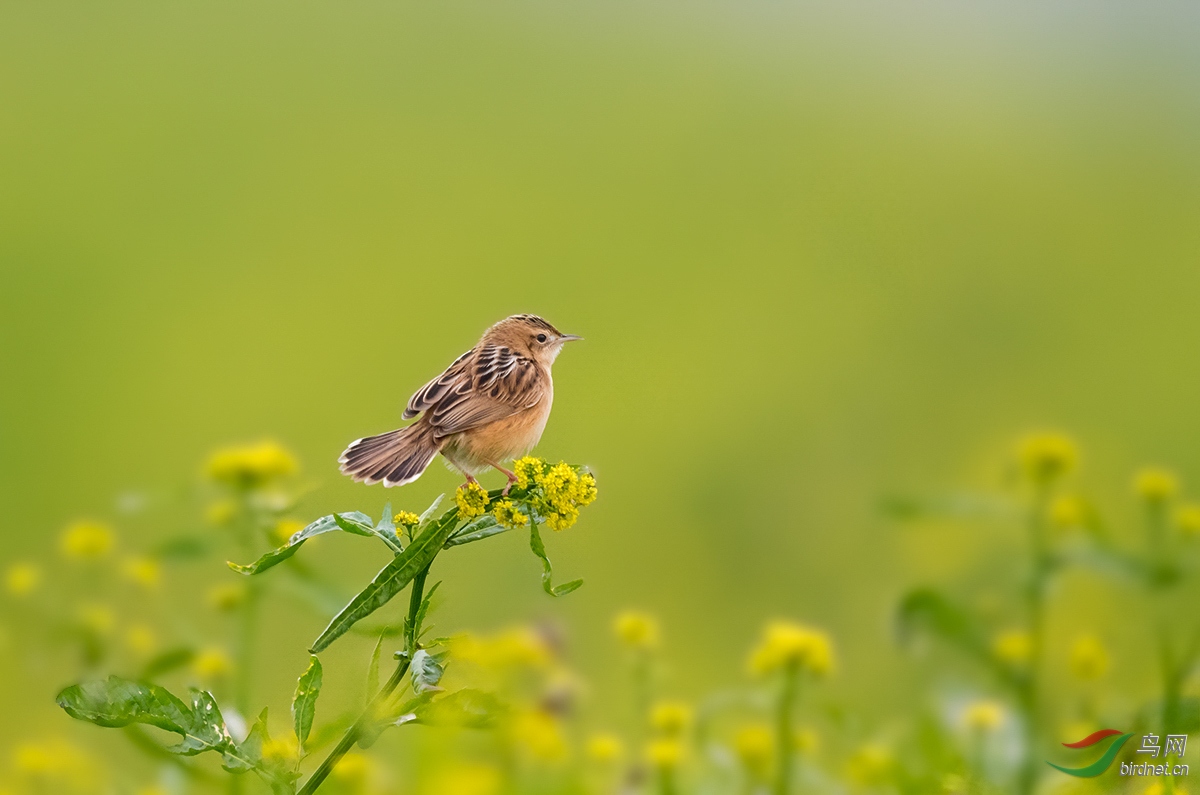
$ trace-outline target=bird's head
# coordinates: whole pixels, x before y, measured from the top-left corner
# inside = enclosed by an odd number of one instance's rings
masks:
[[[547,367],[552,364],[566,342],[583,339],[576,335],[561,333],[551,324],[539,316],[528,314],[509,316],[493,326],[483,335],[482,344],[505,346]]]

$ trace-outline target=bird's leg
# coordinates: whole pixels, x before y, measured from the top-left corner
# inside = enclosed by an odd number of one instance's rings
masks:
[[[463,469],[456,464],[454,466],[464,475],[467,484],[471,484],[478,485],[477,479],[471,474],[464,469]]]
[[[498,464],[489,460],[486,463],[495,469],[503,473],[506,477],[508,482],[502,492],[502,496],[507,496],[512,486],[516,483],[518,479],[515,473],[502,467]]]

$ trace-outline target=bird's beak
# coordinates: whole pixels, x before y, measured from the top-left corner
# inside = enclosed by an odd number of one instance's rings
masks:
[[[578,340],[582,340],[584,338],[578,335],[566,334],[559,337],[559,341],[562,342]]]

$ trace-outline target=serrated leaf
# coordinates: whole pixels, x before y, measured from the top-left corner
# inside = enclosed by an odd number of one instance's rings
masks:
[[[446,652],[433,654],[424,649],[418,649],[412,657],[409,670],[413,691],[418,694],[437,689],[445,670],[443,663],[447,656]]]
[[[381,570],[367,587],[356,596],[334,618],[313,644],[310,652],[315,654],[320,652],[345,633],[356,623],[381,607],[407,586],[416,575],[430,565],[453,530],[457,519],[457,509],[452,509],[440,519],[430,524],[403,552],[396,556]]]
[[[149,725],[181,735],[181,743],[168,749],[183,755],[193,755],[208,750],[222,751],[233,743],[220,712],[211,695],[204,691],[195,691],[190,705],[158,685],[110,676],[107,680],[82,683],[65,688],[56,698],[57,704],[73,718],[106,727],[117,728],[135,724]]]
[[[297,738],[301,756],[305,753],[305,746],[314,721],[316,703],[319,696],[323,680],[322,666],[317,656],[312,656],[308,667],[298,680],[292,704],[293,727]]]
[[[434,514],[443,501],[445,496],[444,494],[439,494],[425,511],[420,515],[417,527],[420,531],[431,521]]]
[[[557,586],[552,586],[552,579],[553,571],[551,562],[548,556],[536,521],[530,521],[530,546],[535,555],[541,559],[543,567],[542,585],[545,592],[550,595],[556,597],[564,596],[576,590],[583,585],[583,580],[579,579]]]

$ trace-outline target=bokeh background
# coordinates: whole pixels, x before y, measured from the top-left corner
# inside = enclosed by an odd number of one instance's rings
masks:
[[[335,460],[347,441],[397,426],[405,399],[505,314],[532,311],[587,339],[558,359],[555,408],[539,454],[593,466],[603,495],[575,529],[548,539],[560,578],[585,577],[585,588],[560,601],[541,593],[536,562],[516,535],[465,548],[437,563],[447,598],[436,619],[445,632],[548,619],[564,627],[596,715],[607,720],[623,677],[609,627],[616,611],[639,606],[662,621],[670,691],[686,698],[741,678],[747,649],[770,617],[796,617],[829,631],[840,662],[824,691],[875,726],[902,720],[928,702],[929,657],[915,658],[895,646],[890,620],[901,592],[1002,565],[1020,531],[938,522],[901,526],[878,509],[887,495],[999,487],[1018,436],[1039,427],[1068,431],[1083,448],[1077,480],[1111,514],[1117,534],[1134,532],[1130,476],[1146,462],[1171,466],[1188,486],[1200,482],[1196,299],[1200,291],[1200,12],[1188,3],[803,4],[775,2],[204,3],[0,3],[0,506],[4,562],[51,557],[61,529],[83,515],[113,523],[123,544],[147,546],[202,519],[172,509],[216,446],[271,437],[295,450],[312,490],[299,513],[423,507],[459,480],[440,466],[402,490],[360,487],[337,474]],[[1111,646],[1113,691],[1134,703],[1157,687],[1142,614],[1129,593],[1075,573],[1063,581],[1051,624],[1098,633]],[[6,711],[0,746],[66,730],[51,697],[72,676],[72,661],[28,652],[10,631],[0,667]],[[270,609],[260,695],[282,711],[321,619],[280,602]],[[380,551],[348,539],[325,539],[319,562],[352,588],[378,569]],[[359,688],[366,638],[328,653],[329,692]]]

